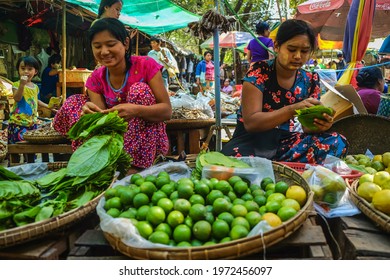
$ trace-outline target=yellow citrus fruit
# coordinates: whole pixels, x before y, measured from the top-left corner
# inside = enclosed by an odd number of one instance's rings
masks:
[[[247,228],[241,225],[237,225],[233,227],[232,228],[229,235],[230,235],[231,240],[235,240],[246,237],[247,236],[249,232]]]
[[[188,226],[184,224],[179,224],[181,225],[176,226],[173,232],[173,238],[176,243],[179,243],[183,241],[189,242],[191,241],[191,237],[192,235],[191,230]]]
[[[373,174],[363,174],[359,179],[359,185],[365,182],[373,182],[374,176]]]
[[[378,154],[379,155],[374,155],[373,159],[371,160],[373,161],[377,161],[382,162],[382,155]]]
[[[390,179],[390,173],[386,171],[379,171],[375,173],[374,176],[373,182],[381,187],[386,181]]]
[[[204,220],[200,220],[202,221],[197,221],[194,225],[192,231],[195,238],[201,241],[208,241],[211,235],[212,229],[212,227],[210,223]]]
[[[294,199],[299,203],[301,207],[305,204],[307,197],[307,195],[305,189],[300,186],[296,185],[291,185],[286,192],[286,198],[289,198]]]
[[[168,245],[170,239],[167,233],[163,231],[154,231],[148,238],[148,240],[154,243],[158,243]]]
[[[281,221],[280,217],[273,213],[266,213],[262,215],[261,219],[267,221],[268,224],[273,227],[276,227],[282,224],[282,219]]]
[[[372,203],[374,207],[375,208],[380,211],[388,215],[390,215],[390,190],[388,189],[384,189],[386,190],[382,190],[375,193],[372,199]]]
[[[369,202],[371,202],[373,197],[375,193],[381,190],[381,187],[378,185],[372,182],[365,182],[358,186],[357,192],[359,196],[363,198]]]

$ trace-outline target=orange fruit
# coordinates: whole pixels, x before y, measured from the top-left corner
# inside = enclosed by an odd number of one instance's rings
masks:
[[[289,187],[286,192],[286,198],[290,198],[294,199],[299,203],[301,207],[305,204],[307,197],[307,195],[305,189],[300,186],[296,185],[293,185]]]
[[[276,227],[282,224],[282,219],[281,221],[280,217],[273,213],[266,213],[262,215],[261,219],[267,221],[268,224],[272,227]]]

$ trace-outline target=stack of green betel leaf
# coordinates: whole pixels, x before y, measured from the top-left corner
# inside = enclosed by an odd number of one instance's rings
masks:
[[[5,168],[0,169],[0,216],[0,230],[40,221],[54,217],[85,204],[106,190],[114,180],[116,171],[120,172],[121,177],[125,176],[131,164],[131,157],[123,150],[124,142],[123,136],[128,124],[114,112],[107,114],[100,113],[84,115],[79,120],[72,128],[69,135],[71,139],[80,139],[85,142],[73,153],[66,167],[53,172],[33,181],[27,181]]]
[[[316,130],[319,128],[315,125],[314,124],[314,120],[315,118],[320,119],[325,119],[323,115],[325,113],[331,116],[334,114],[334,110],[332,108],[323,106],[324,105],[316,105],[311,107],[297,110],[296,111],[298,117],[298,121],[302,124],[302,126],[309,128],[311,130]]]

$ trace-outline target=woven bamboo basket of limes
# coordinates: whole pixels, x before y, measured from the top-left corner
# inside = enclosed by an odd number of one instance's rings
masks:
[[[352,200],[359,209],[371,220],[380,228],[385,232],[390,233],[390,189],[381,189],[373,183],[368,182],[363,185],[359,186],[359,180],[355,180],[350,186],[350,196]],[[359,187],[361,187],[360,192]]]
[[[151,173],[138,173],[116,182],[111,190],[106,192],[97,207],[101,227],[105,237],[114,249],[133,259],[235,259],[258,253],[288,237],[302,225],[312,210],[313,204],[313,194],[307,182],[296,171],[285,165],[275,162],[270,162],[270,167],[274,174],[274,178],[264,177],[258,185],[252,184],[239,176],[233,175],[228,178],[190,179],[184,171],[179,180],[173,179],[169,169],[180,163],[165,163]]]

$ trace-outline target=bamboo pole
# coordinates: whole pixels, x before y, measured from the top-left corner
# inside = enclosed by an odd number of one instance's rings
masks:
[[[66,52],[67,54],[66,41],[66,9],[65,0],[62,0],[62,9],[63,13],[62,28],[62,45],[63,43],[62,50],[62,69],[63,73],[62,78],[63,76],[62,85],[62,99],[64,103],[66,99],[66,63],[67,57]]]
[[[139,54],[139,31],[137,31],[136,38],[136,50],[135,55],[138,56]]]

